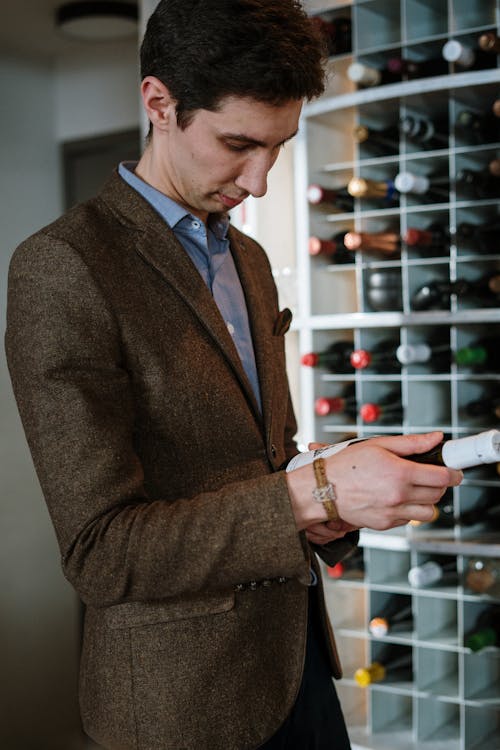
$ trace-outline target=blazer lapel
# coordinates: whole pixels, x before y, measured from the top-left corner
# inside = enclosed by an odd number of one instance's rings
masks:
[[[180,296],[212,338],[229,364],[245,393],[258,421],[261,422],[260,410],[231,336],[211,294],[195,266],[173,232],[155,210],[116,174],[105,187],[101,195],[115,214],[119,214],[120,221],[134,231],[135,236],[131,240],[131,246]]]

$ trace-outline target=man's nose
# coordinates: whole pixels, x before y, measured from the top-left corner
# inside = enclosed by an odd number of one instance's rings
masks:
[[[254,197],[261,197],[265,195],[267,191],[267,175],[275,160],[269,154],[262,153],[254,155],[246,160],[235,183],[240,188]]]

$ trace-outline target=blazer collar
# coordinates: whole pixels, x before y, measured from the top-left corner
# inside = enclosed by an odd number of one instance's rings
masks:
[[[143,197],[132,188],[115,172],[106,184],[99,196],[122,224],[131,232],[130,245],[179,295],[196,316],[226,359],[244,391],[250,406],[258,422],[262,425],[262,417],[252,389],[231,336],[211,294],[196,268],[173,232],[159,215]],[[231,249],[241,280],[246,299],[261,389],[262,406],[264,415],[268,415],[271,399],[268,384],[268,375],[270,352],[261,331],[261,301],[258,290],[258,282],[252,273],[244,243],[238,239],[239,234],[230,228],[229,235]]]

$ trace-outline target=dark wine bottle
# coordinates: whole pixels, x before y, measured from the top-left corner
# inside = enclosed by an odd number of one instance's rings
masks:
[[[320,16],[315,16],[310,19],[317,28],[324,39],[329,56],[344,54],[350,52],[352,48],[351,27],[351,19],[348,17],[339,17],[329,20],[325,19]]]
[[[365,687],[376,682],[413,681],[412,664],[412,651],[410,647],[391,644],[386,644],[385,647],[371,664],[365,667],[360,668],[355,671],[354,678],[358,685]]]
[[[396,75],[400,75],[402,79],[410,80],[440,75],[446,75],[448,72],[448,62],[441,57],[417,61],[396,57],[391,57],[387,62],[387,70]]]
[[[430,586],[438,584],[447,585],[457,582],[456,560],[450,560],[442,562],[438,562],[434,560],[430,560],[422,564],[412,567],[408,572],[408,581],[412,587],[418,587]]]
[[[411,597],[396,594],[391,596],[385,605],[375,616],[370,619],[368,627],[370,633],[376,637],[385,637],[389,632],[392,633],[413,630],[413,615]]]
[[[380,129],[376,129],[363,125],[358,125],[353,132],[355,140],[360,146],[367,147],[377,152],[384,154],[389,154],[398,153],[400,137],[399,129],[395,126],[390,126]]]
[[[500,371],[500,347],[496,338],[489,338],[485,337],[470,345],[459,348],[455,353],[455,362],[461,366],[468,366],[486,371],[496,372]]]
[[[403,408],[399,389],[391,391],[377,402],[367,402],[362,404],[359,411],[360,417],[365,423],[392,424],[401,423],[403,416]]]
[[[451,39],[442,47],[442,54],[445,60],[454,64],[455,68],[458,72],[465,70],[477,70],[490,68],[495,66],[495,60],[491,51],[487,51],[482,46],[471,47],[464,44],[455,39]]]
[[[355,384],[350,382],[344,390],[341,396],[333,397],[320,397],[315,400],[315,413],[319,416],[325,416],[335,414],[347,416],[356,419],[357,413],[357,402],[355,392]]]
[[[354,373],[354,370],[350,360],[351,355],[354,350],[354,346],[352,341],[339,340],[334,342],[325,350],[318,353],[313,352],[302,355],[301,363],[306,366],[323,368],[335,373],[344,374]]]
[[[342,187],[337,189],[332,189],[321,186],[317,184],[312,184],[308,187],[307,194],[307,199],[311,205],[330,205],[342,211],[351,212],[354,206],[354,202],[352,196],[348,193],[346,188]]]
[[[481,144],[485,142],[494,142],[500,139],[500,124],[498,120],[494,115],[492,111],[485,113],[477,113],[470,110],[462,110],[458,115],[455,122],[455,127],[458,135],[462,138],[477,144]]]
[[[400,249],[400,237],[396,232],[382,231],[377,233],[357,232],[349,232],[345,234],[344,241],[346,248],[350,251],[364,251],[380,253],[384,255],[393,256],[399,253]]]
[[[440,341],[431,341],[400,345],[396,351],[396,356],[401,365],[406,365],[425,364],[436,370],[448,369],[452,359],[452,352],[449,343]]]
[[[496,172],[495,166],[490,163],[486,170],[459,169],[455,177],[455,187],[458,193],[466,193],[478,199],[498,198],[500,194],[500,180]]]
[[[365,286],[367,299],[371,307],[376,311],[402,310],[402,297],[401,274],[400,269],[396,267],[372,270],[365,274]]]
[[[456,233],[458,242],[473,243],[480,252],[491,253],[500,239],[500,222],[493,222],[486,224],[479,225],[466,222],[462,222],[458,224]]]
[[[454,510],[453,495],[449,488],[444,496],[434,507],[434,513],[432,518],[428,521],[424,522],[413,520],[408,523],[412,527],[429,526],[433,529],[449,528],[455,525],[456,521],[454,514]]]
[[[348,78],[360,88],[367,88],[401,81],[402,77],[400,73],[393,73],[386,68],[379,69],[375,67],[364,64],[360,62],[354,62],[349,67],[347,71]]]
[[[337,579],[364,579],[365,568],[363,552],[361,548],[356,548],[356,550],[350,555],[337,563],[333,566],[327,566],[327,574],[330,578]]]
[[[310,237],[308,243],[308,251],[311,256],[319,256],[317,255],[327,256],[331,262],[338,264],[350,263],[354,262],[354,256],[345,243],[345,238],[348,232],[339,232],[329,239],[321,239],[317,237]]]
[[[468,510],[461,513],[457,521],[459,525],[466,527],[478,524],[483,524],[489,527],[496,529],[500,528],[500,501],[494,489],[490,488],[483,491],[481,495],[473,507]]]
[[[467,281],[459,279],[455,281],[436,280],[423,285],[414,292],[411,297],[411,308],[416,311],[421,311],[433,309],[449,309],[451,294],[464,295],[467,290]]]
[[[448,127],[448,123],[443,121],[435,121],[427,117],[411,115],[408,114],[401,118],[399,124],[400,133],[408,140],[422,148],[429,150],[447,148],[449,143]]]
[[[438,445],[426,452],[405,457],[405,460],[444,466],[456,469],[463,469],[486,464],[500,464],[500,431],[495,429],[462,438],[441,441]],[[348,447],[358,440],[354,439],[297,454],[288,464],[287,471],[296,469],[313,462],[319,456],[326,458]]]
[[[464,640],[464,645],[475,653],[489,646],[500,647],[500,605],[491,605],[479,614],[472,630],[467,633]]]
[[[445,249],[449,246],[450,239],[449,228],[437,222],[433,222],[425,230],[416,228],[408,228],[404,235],[403,239],[406,244],[411,247],[416,247],[434,251],[438,250]]]
[[[369,349],[363,348],[353,350],[350,356],[351,366],[357,370],[363,370],[369,368],[373,369],[378,372],[396,372],[400,370],[400,363],[396,356],[396,351],[399,344],[399,339],[395,338],[387,338],[381,340]]]
[[[468,588],[475,593],[480,594],[485,594],[498,598],[500,595],[500,560],[495,558],[471,558],[468,563],[467,569],[465,573],[465,583]]]

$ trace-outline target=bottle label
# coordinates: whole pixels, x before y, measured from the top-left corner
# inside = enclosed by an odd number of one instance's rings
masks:
[[[289,472],[309,464],[318,458],[322,457],[324,458],[334,455],[350,445],[354,443],[361,442],[366,440],[369,438],[357,438],[345,441],[335,444],[329,445],[309,451],[298,454],[291,459],[286,467],[286,471]]]

